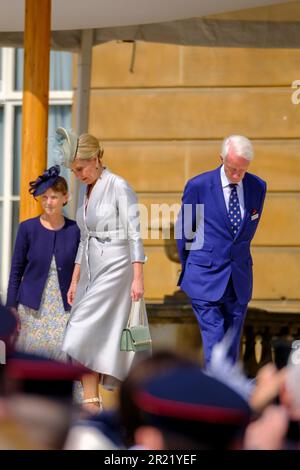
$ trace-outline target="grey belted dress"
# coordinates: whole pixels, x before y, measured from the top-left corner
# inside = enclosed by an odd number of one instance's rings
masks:
[[[137,353],[120,351],[120,340],[122,329],[126,326],[131,306],[131,286],[133,278],[133,261],[146,262],[139,227],[139,220],[136,195],[126,181],[105,168],[93,188],[88,201],[86,195],[86,185],[82,186],[79,198],[79,204],[76,218],[81,231],[81,239],[75,262],[81,265],[79,282],[63,342],[62,350],[74,359],[92,370],[102,374],[102,384],[109,388],[125,378]]]

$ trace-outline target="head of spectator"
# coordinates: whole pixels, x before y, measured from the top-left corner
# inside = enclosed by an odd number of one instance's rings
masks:
[[[176,367],[181,366],[190,366],[194,364],[192,361],[174,352],[161,350],[139,362],[132,368],[124,382],[121,384],[119,396],[119,406],[122,435],[125,445],[128,447],[134,446],[135,442],[135,432],[139,426],[143,425],[143,417],[141,411],[136,405],[134,397],[137,388],[147,380],[160,374],[163,372],[171,370]]]
[[[285,405],[289,412],[291,419],[295,420],[300,422],[300,355],[300,342],[298,341],[293,343],[294,347],[293,348],[289,358],[288,364],[285,371],[285,383],[281,386],[280,395],[281,403]]]
[[[16,339],[17,338],[18,322],[16,315],[11,312],[6,308],[0,304],[0,395],[3,395],[4,391],[3,379],[4,375],[5,367],[9,355],[13,352]]]
[[[62,449],[71,421],[74,416],[74,410],[72,402],[73,380],[78,380],[86,371],[83,367],[70,364],[63,363],[40,356],[15,352],[7,361],[5,369],[5,386],[10,417],[20,426],[26,429],[26,434],[38,449]]]
[[[141,414],[142,424],[135,432],[135,442],[145,448],[159,450],[200,449],[237,449],[242,447],[243,433],[251,417],[251,411],[247,402],[238,394],[226,385],[207,375],[197,366],[179,366],[156,376],[140,385],[134,395],[134,401]]]

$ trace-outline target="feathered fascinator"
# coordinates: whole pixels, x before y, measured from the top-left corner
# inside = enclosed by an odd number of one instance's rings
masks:
[[[78,145],[79,140],[77,135],[73,131],[69,130],[67,131],[64,127],[59,127],[56,129],[53,147],[53,151],[58,155],[56,159],[58,163],[68,168],[70,168],[76,156]]]
[[[223,339],[223,340],[215,345],[212,351],[211,360],[206,372],[207,374],[225,384],[245,399],[248,400],[252,393],[255,386],[254,382],[246,377],[239,362],[233,364],[228,355],[229,350],[232,343],[232,334],[231,330],[228,330]]]
[[[29,185],[30,186],[29,190],[30,194],[34,196],[35,197],[40,195],[44,193],[50,188],[54,185],[58,178],[60,173],[60,169],[59,165],[55,165],[46,170],[46,171],[35,180],[30,182]]]

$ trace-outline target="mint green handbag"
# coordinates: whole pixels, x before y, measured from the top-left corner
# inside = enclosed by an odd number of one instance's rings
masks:
[[[140,299],[142,300],[132,302],[132,305],[126,328],[124,328],[121,335],[120,348],[121,351],[134,351],[136,352],[151,349],[152,343],[150,332],[147,320],[147,314],[144,299]],[[138,325],[132,325],[133,321],[136,320],[137,312],[138,308]]]

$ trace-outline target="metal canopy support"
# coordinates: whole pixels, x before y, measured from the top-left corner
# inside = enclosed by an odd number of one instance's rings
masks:
[[[92,28],[87,30],[83,30],[81,34],[81,49],[78,55],[78,64],[77,68],[78,72],[77,74],[78,78],[77,94],[76,105],[76,131],[78,135],[88,132],[89,116],[90,87],[91,81],[92,48],[93,46],[93,32]],[[72,199],[69,205],[69,213],[70,217],[74,218],[76,213],[79,185],[72,175],[71,185]]]

